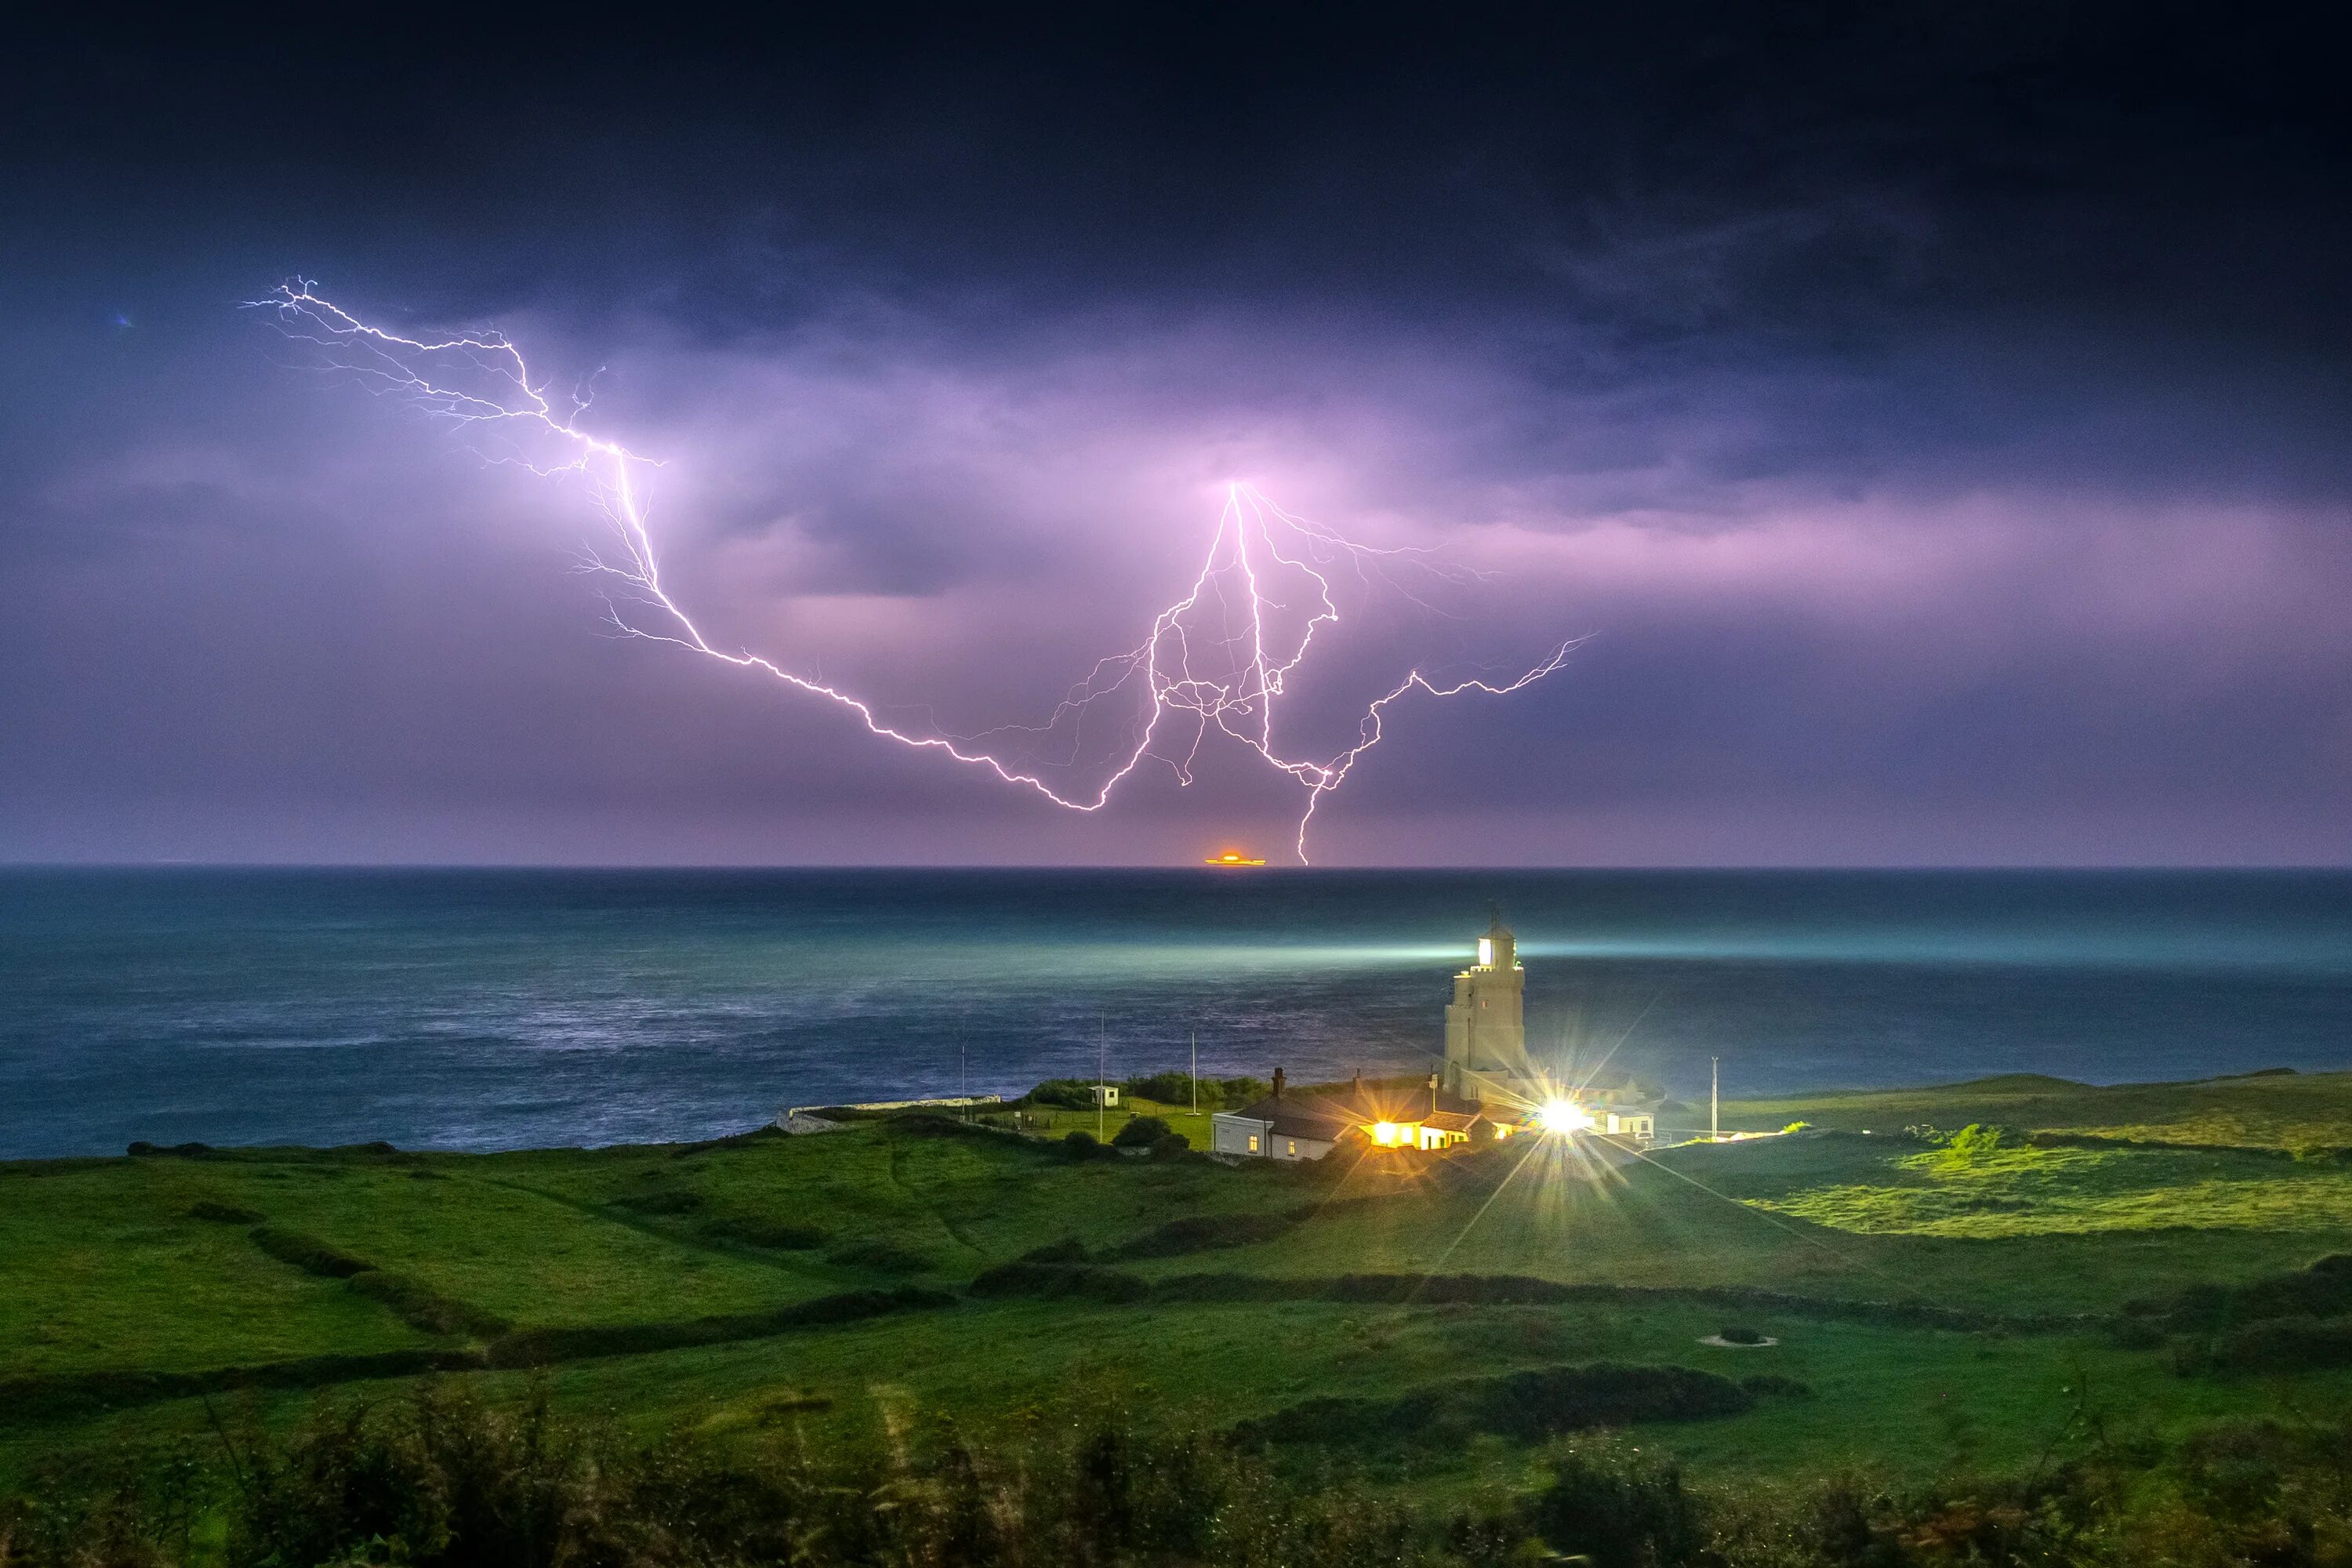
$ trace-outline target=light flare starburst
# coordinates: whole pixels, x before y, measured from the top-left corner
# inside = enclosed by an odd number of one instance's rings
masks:
[[[1185,785],[1211,730],[1244,745],[1307,792],[1294,842],[1301,863],[1316,809],[1383,736],[1389,708],[1412,693],[1509,695],[1559,669],[1576,642],[1568,640],[1513,679],[1438,682],[1416,668],[1362,710],[1351,742],[1319,759],[1297,755],[1277,740],[1276,712],[1320,631],[1342,620],[1330,574],[1341,568],[1396,584],[1409,572],[1457,582],[1470,574],[1432,560],[1424,550],[1367,547],[1276,506],[1250,484],[1231,484],[1201,567],[1184,595],[1158,612],[1138,645],[1098,661],[1041,726],[1008,726],[967,737],[906,728],[887,721],[868,699],[761,655],[716,645],[667,585],[649,517],[646,476],[660,464],[581,426],[589,400],[577,393],[560,405],[509,338],[496,331],[412,338],[367,323],[296,279],[248,305],[270,312],[287,336],[315,347],[323,367],[348,374],[369,390],[457,426],[494,428],[551,449],[555,460],[512,457],[541,476],[575,475],[584,480],[617,535],[617,552],[589,551],[583,564],[611,583],[606,603],[617,631],[769,676],[797,690],[846,709],[875,736],[991,773],[1070,811],[1097,812],[1147,760],[1166,764]],[[1090,788],[1055,784],[1041,756],[1050,745],[1067,753],[1052,765],[1067,770],[1080,763],[1087,714],[1122,697],[1131,704]]]

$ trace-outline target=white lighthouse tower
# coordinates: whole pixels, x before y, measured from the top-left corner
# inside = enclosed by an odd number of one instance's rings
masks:
[[[1533,1077],[1527,1054],[1523,1011],[1525,972],[1517,960],[1515,937],[1496,911],[1488,932],[1477,942],[1477,963],[1454,976],[1453,999],[1445,1010],[1445,1034],[1442,1086],[1445,1093],[1464,1101],[1480,1103],[1498,1094],[1520,1094],[1523,1084]]]

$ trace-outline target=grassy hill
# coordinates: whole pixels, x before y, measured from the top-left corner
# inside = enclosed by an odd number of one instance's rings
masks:
[[[2352,1247],[2352,1077],[2312,1074],[2104,1089],[2039,1078],[1727,1106],[1728,1125],[1815,1131],[1605,1160],[1532,1140],[1447,1162],[1384,1154],[1292,1168],[1186,1158],[1074,1158],[1059,1144],[904,1116],[803,1139],[761,1132],[706,1144],[462,1155],[367,1148],[198,1150],[0,1166],[0,1491],[58,1455],[211,1444],[225,1409],[281,1429],[322,1392],[375,1398],[429,1376],[512,1403],[531,1390],[641,1431],[686,1426],[721,1445],[793,1434],[861,1442],[924,1419],[979,1429],[1113,1404],[1148,1423],[1217,1428],[1291,1411],[1290,1426],[1503,1375],[1600,1363],[1775,1379],[1780,1392],[1698,1417],[1632,1418],[1639,1438],[1717,1474],[1800,1475],[1859,1462],[1912,1475],[2025,1467],[2080,1429],[2087,1387],[2105,1426],[2165,1440],[2223,1416],[2339,1405],[2352,1394],[2352,1353],[2317,1352],[2250,1371],[2248,1325],[2352,1315],[2352,1282],[2305,1268]],[[1398,1484],[1456,1492],[1516,1484],[1530,1449],[1506,1431],[1389,1457]],[[1959,1147],[1902,1132],[1977,1121],[2011,1131]],[[1731,1325],[1777,1340],[1759,1349],[1703,1342]]]

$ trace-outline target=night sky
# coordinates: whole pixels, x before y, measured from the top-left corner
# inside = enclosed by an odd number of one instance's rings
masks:
[[[758,32],[488,28],[447,9],[387,13],[364,39],[290,12],[184,33],[18,34],[0,75],[0,858],[40,860],[1184,863],[1232,843],[1278,858],[1304,801],[1244,750],[1208,748],[1192,789],[1150,765],[1093,816],[868,737],[839,710],[689,654],[612,636],[577,552],[603,526],[581,488],[492,461],[450,428],[327,373],[244,302],[293,275],[389,326],[503,328],[557,384],[593,389],[585,425],[656,458],[666,567],[719,637],[866,691],[907,724],[964,733],[1037,717],[1186,588],[1232,479],[1338,530],[1492,574],[1373,603],[1331,640],[1294,709],[1299,750],[1328,752],[1403,671],[1508,672],[1584,637],[1560,672],[1510,699],[1412,702],[1316,820],[1318,864],[2344,864],[2352,832],[2352,131],[2336,40],[2241,7],[1634,6],[1506,29],[1439,6],[1403,25],[1351,8],[941,19],[876,7]]]

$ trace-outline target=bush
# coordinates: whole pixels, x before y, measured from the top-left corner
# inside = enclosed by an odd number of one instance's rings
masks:
[[[826,1232],[816,1226],[778,1221],[759,1216],[731,1215],[708,1219],[698,1227],[699,1233],[713,1239],[775,1250],[817,1250],[826,1246],[831,1238]]]
[[[1558,1553],[1588,1561],[1595,1568],[1661,1568],[1693,1562],[1707,1542],[1698,1506],[1685,1486],[1680,1465],[1609,1438],[1587,1438],[1572,1444],[1554,1460],[1551,1480],[1530,1507],[1531,1523]]]
[[[1150,1145],[1148,1152],[1151,1159],[1163,1162],[1185,1158],[1192,1153],[1192,1143],[1182,1135],[1172,1131],[1155,1140]]]
[[[2172,1328],[2217,1331],[2239,1325],[2287,1317],[2336,1317],[2352,1315],[2352,1255],[2331,1253],[2302,1269],[2259,1277],[2236,1286],[2203,1283],[2189,1287],[2168,1298],[2130,1302],[2122,1310],[2127,1316],[2152,1321]]]
[[[2252,1322],[2221,1336],[2213,1346],[2212,1362],[2223,1370],[2240,1373],[2300,1373],[2352,1364],[2352,1317],[2319,1318],[2308,1316],[2290,1316]]]
[[[1021,1255],[1015,1261],[1032,1264],[1078,1264],[1089,1261],[1090,1253],[1086,1245],[1076,1237],[1066,1237],[1059,1241],[1044,1245]]]
[[[1694,1420],[1738,1414],[1754,1406],[1756,1394],[1716,1373],[1674,1365],[1646,1366],[1593,1363],[1538,1369],[1494,1377],[1455,1380],[1414,1387],[1393,1398],[1316,1398],[1239,1425],[1233,1435],[1244,1442],[1384,1447],[1400,1445],[1454,1447],[1471,1433],[1490,1433],[1523,1443],[1537,1443],[1570,1431],[1642,1422]]]
[[[350,1289],[381,1301],[403,1320],[425,1333],[443,1336],[468,1334],[488,1339],[508,1331],[511,1325],[506,1321],[407,1277],[372,1268],[352,1276],[347,1282]]]
[[[700,1207],[704,1200],[699,1194],[685,1189],[665,1189],[623,1195],[612,1201],[612,1206],[644,1215],[672,1215],[689,1213]]]
[[[1150,1282],[1131,1273],[1092,1267],[1015,1261],[992,1268],[975,1277],[969,1293],[983,1298],[1026,1297],[1047,1299],[1085,1298],[1119,1304],[1141,1301],[1150,1295]]]
[[[1216,1080],[1216,1089],[1223,1107],[1243,1107],[1267,1097],[1271,1091],[1271,1084],[1254,1077],[1242,1076]],[[1203,1090],[1205,1095],[1208,1086],[1204,1080]]]
[[[867,1240],[839,1245],[824,1254],[827,1261],[842,1266],[890,1274],[911,1274],[928,1271],[937,1267],[935,1260],[927,1254],[887,1241]]]
[[[1121,1087],[1127,1095],[1171,1105],[1190,1105],[1193,1092],[1193,1082],[1184,1072],[1164,1071],[1146,1077],[1128,1079]],[[1214,1080],[1202,1080],[1199,1085],[1201,1109],[1217,1110],[1222,1102]]]
[[[345,1253],[315,1237],[273,1226],[262,1226],[253,1228],[251,1237],[259,1248],[269,1256],[311,1274],[328,1278],[347,1279],[375,1268],[372,1263]]]
[[[1082,1130],[1074,1130],[1062,1140],[1064,1151],[1074,1160],[1086,1161],[1108,1155],[1111,1152],[1092,1134]]]
[[[1748,1376],[1739,1380],[1740,1387],[1756,1396],[1811,1400],[1816,1396],[1812,1387],[1801,1380],[1781,1374],[1766,1373]]]
[[[1165,1121],[1157,1116],[1132,1117],[1111,1140],[1113,1146],[1120,1148],[1148,1148],[1161,1139],[1172,1135],[1172,1130]]]
[[[1025,1102],[1032,1105],[1080,1110],[1092,1109],[1094,1084],[1086,1080],[1063,1079],[1042,1081],[1025,1098]]]
[[[609,1425],[572,1423],[555,1413],[543,1389],[529,1391],[520,1408],[493,1407],[468,1392],[425,1387],[396,1400],[315,1405],[308,1420],[280,1440],[248,1432],[233,1476],[149,1467],[120,1478],[86,1467],[53,1477],[37,1498],[0,1505],[0,1552],[28,1568],[169,1563],[402,1564],[406,1568],[545,1568],[555,1563],[672,1568],[759,1563],[831,1568],[859,1564],[1199,1564],[1205,1568],[1360,1568],[1363,1563],[1450,1563],[1492,1568],[1536,1551],[1525,1525],[1503,1509],[1439,1509],[1375,1498],[1349,1476],[1297,1477],[1202,1436],[1138,1430],[1099,1415],[1046,1424],[1034,1435],[969,1444],[945,1426],[919,1426],[891,1445],[724,1445],[681,1433],[635,1447]],[[797,1394],[769,1408],[810,1408]],[[215,1538],[190,1540],[199,1519]]]
[[[1944,1153],[1940,1162],[1949,1167],[1973,1164],[2000,1150],[2004,1142],[2003,1129],[1970,1122],[1943,1141]]]
[[[1109,1255],[1125,1260],[1180,1256],[1196,1252],[1248,1246],[1286,1234],[1297,1222],[1288,1215],[1244,1213],[1230,1215],[1192,1215],[1168,1222],[1112,1249]]]

